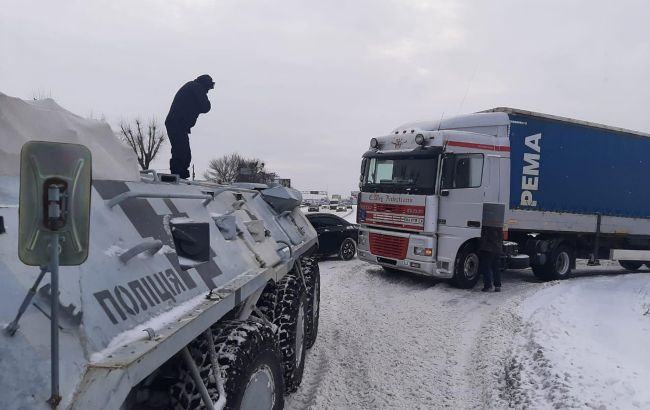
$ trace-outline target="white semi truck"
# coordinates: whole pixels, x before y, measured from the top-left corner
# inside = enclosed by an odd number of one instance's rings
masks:
[[[408,271],[452,280],[459,287],[472,288],[478,279],[478,245],[482,225],[502,226],[509,241],[504,244],[505,264],[511,268],[532,267],[534,274],[542,280],[561,279],[569,276],[577,258],[587,258],[596,265],[601,257],[617,260],[628,270],[638,270],[650,257],[650,188],[646,180],[650,172],[650,135],[638,132],[560,117],[507,108],[497,108],[488,111],[431,122],[412,123],[401,126],[385,136],[371,139],[369,150],[363,155],[357,220],[360,224],[358,258],[392,269]]]

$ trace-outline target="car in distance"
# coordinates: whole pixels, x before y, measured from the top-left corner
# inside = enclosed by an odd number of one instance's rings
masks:
[[[310,204],[308,207],[307,212],[318,212],[320,209],[319,205],[315,204]]]
[[[348,260],[353,259],[357,251],[358,231],[358,225],[349,222],[338,216],[327,213],[311,213],[306,216],[318,234],[319,246],[317,253],[321,258],[336,254],[343,260]]]
[[[346,209],[345,205],[339,204],[337,208],[336,207],[336,212],[345,212],[347,208]]]

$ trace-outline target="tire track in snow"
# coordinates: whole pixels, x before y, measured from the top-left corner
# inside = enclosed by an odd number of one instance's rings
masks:
[[[520,280],[516,283],[504,282],[504,292],[500,294],[485,294],[480,292],[455,289],[433,280],[400,273],[388,273],[375,266],[355,260],[350,262],[326,261],[321,263],[321,319],[318,340],[308,355],[303,383],[298,392],[287,398],[287,409],[374,408],[475,408],[484,406],[485,390],[480,384],[493,382],[494,375],[482,373],[490,366],[477,366],[475,361],[488,362],[501,356],[492,357],[487,350],[478,358],[476,353],[479,336],[495,311],[512,297],[532,285]]]

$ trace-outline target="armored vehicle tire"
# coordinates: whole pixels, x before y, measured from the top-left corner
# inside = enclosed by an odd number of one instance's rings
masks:
[[[452,284],[458,288],[467,289],[472,289],[480,278],[479,263],[479,257],[476,247],[471,243],[467,243],[461,247],[457,255],[454,267],[454,275],[452,279]]]
[[[640,269],[644,262],[640,261],[621,261],[623,260],[619,261],[620,266],[627,270],[632,271],[636,271]]]
[[[267,317],[278,327],[277,336],[281,354],[284,372],[285,392],[290,393],[296,391],[301,382],[304,368],[305,349],[306,313],[307,309],[306,294],[302,278],[291,272],[275,285],[275,304],[273,318]],[[268,303],[272,298],[268,297],[262,304]]]
[[[303,257],[301,260],[301,267],[303,275],[305,279],[306,287],[306,300],[307,304],[306,313],[305,347],[308,349],[314,345],[317,337],[319,321],[320,291],[320,275],[318,262],[315,257]]]
[[[224,382],[224,389],[227,400],[225,409],[268,409],[277,410],[282,409],[284,404],[281,356],[275,335],[269,326],[253,320],[246,321],[229,321],[215,326],[212,330],[221,378]],[[186,365],[182,364],[178,367],[178,380],[170,389],[172,399],[173,409],[178,410],[203,409],[202,399]],[[203,334],[188,345],[189,351],[197,366],[209,393],[216,403],[219,397],[211,363],[208,340]]]
[[[559,280],[568,278],[571,274],[571,265],[572,259],[571,248],[566,245],[560,245],[554,249],[547,261],[544,265],[533,265],[532,267],[534,275],[539,279],[547,281],[552,280]]]
[[[257,303],[257,306],[259,310],[265,317],[269,322],[274,322],[275,318],[275,312],[277,301],[277,286],[273,281],[269,281],[266,286],[264,290]]]
[[[341,244],[339,251],[339,258],[345,261],[350,260],[354,257],[357,251],[357,245],[355,241],[351,238],[346,238]]]

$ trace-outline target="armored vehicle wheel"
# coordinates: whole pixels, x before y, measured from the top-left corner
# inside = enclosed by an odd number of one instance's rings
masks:
[[[560,245],[554,249],[547,261],[544,265],[533,265],[532,267],[534,275],[538,278],[544,281],[565,279],[571,276],[571,264],[572,260],[571,249],[568,245]]]
[[[357,245],[354,240],[350,238],[346,238],[341,244],[339,251],[339,258],[345,261],[350,260],[354,257],[357,251]]]
[[[266,286],[264,290],[257,303],[258,310],[265,316],[265,318],[271,322],[274,322],[275,318],[275,313],[277,302],[277,285],[273,282],[269,281]]]
[[[454,267],[454,275],[452,281],[453,285],[463,289],[473,289],[479,278],[479,256],[476,248],[472,243],[467,243],[461,247],[457,255]]]
[[[305,279],[306,287],[306,300],[307,304],[306,313],[305,347],[308,349],[314,345],[317,337],[319,321],[320,284],[320,275],[318,262],[315,257],[305,257],[301,259],[301,267],[303,275]]]
[[[285,387],[285,392],[290,393],[296,391],[302,380],[305,354],[305,337],[307,304],[305,291],[302,279],[294,273],[288,273],[277,285],[276,308],[273,323],[278,326],[277,335],[283,362]]]
[[[640,261],[621,261],[623,260],[619,261],[620,266],[627,270],[632,271],[636,271],[640,269],[644,262]]]
[[[250,320],[225,322],[215,327],[212,331],[214,339],[218,363],[226,397],[226,409],[259,409],[278,410],[284,407],[283,384],[281,358],[275,335],[270,327],[258,322]],[[186,366],[182,363],[178,368],[178,381],[169,388],[174,410],[204,409],[197,387]],[[188,347],[211,397],[216,402],[219,397],[213,371],[207,338],[203,335],[191,342]]]

